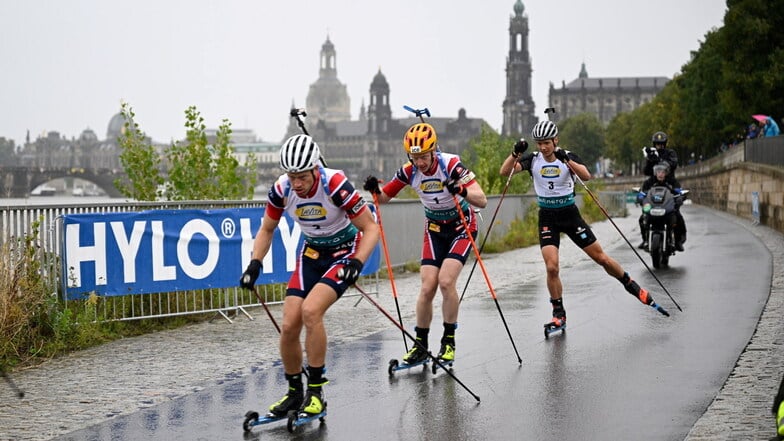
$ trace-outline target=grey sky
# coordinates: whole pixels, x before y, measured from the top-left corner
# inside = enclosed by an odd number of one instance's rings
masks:
[[[393,1],[309,0],[287,1],[243,0],[136,0],[130,3],[107,0],[21,1],[3,0],[0,17],[0,135],[22,144],[28,129],[32,137],[53,129],[71,139],[89,127],[103,140],[109,119],[119,111],[121,100],[130,103],[143,130],[156,141],[165,142],[184,137],[184,109],[193,104],[199,109],[208,127],[216,128],[224,118],[231,120],[233,128],[251,128],[265,141],[281,141],[288,123],[291,101],[303,107],[309,86],[318,78],[320,48],[328,34],[336,49],[338,79],[348,87],[352,118],[356,118],[363,99],[367,105],[371,80],[380,67],[390,85],[390,100],[394,117],[407,116],[401,106],[428,107],[435,116],[456,117],[459,108],[465,108],[469,117],[482,117],[500,131],[505,87],[505,64],[509,46],[508,27],[515,0],[470,1],[466,0]],[[583,61],[591,77],[674,76],[682,67],[710,29],[721,26],[726,7],[725,0],[630,0],[524,0],[530,28],[529,45],[533,68],[533,96],[539,117],[546,106],[549,84],[576,79]]]

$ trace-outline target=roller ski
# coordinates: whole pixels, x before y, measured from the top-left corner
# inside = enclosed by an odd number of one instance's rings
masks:
[[[448,343],[442,343],[441,348],[436,358],[437,362],[435,360],[431,368],[433,374],[436,374],[438,368],[443,367],[444,369],[452,367],[454,362],[455,356],[455,347],[454,342]]]
[[[316,420],[317,418],[321,423],[325,422],[327,403],[323,398],[321,391],[313,391],[309,390],[306,394],[301,408],[297,411],[293,411],[288,414],[287,428],[290,433],[294,433],[298,427]]]
[[[250,432],[252,427],[271,423],[286,419],[289,415],[285,415],[279,416],[269,412],[262,416],[260,416],[258,412],[254,411],[248,411],[245,416],[242,427],[244,432]]]
[[[550,334],[560,331],[565,335],[566,325],[566,315],[562,316],[554,316],[550,322],[544,324],[544,334],[545,340],[549,338]]]
[[[420,344],[415,344],[403,358],[401,363],[396,359],[391,359],[389,363],[388,372],[390,376],[393,376],[396,371],[413,368],[419,366],[425,366],[429,361],[429,352]]]
[[[290,417],[291,414],[295,414],[301,406],[303,402],[303,394],[301,389],[299,390],[291,388],[285,396],[275,403],[269,406],[268,412],[262,416],[256,411],[248,411],[243,422],[243,428],[244,432],[249,432],[253,426],[268,424],[279,421]]]

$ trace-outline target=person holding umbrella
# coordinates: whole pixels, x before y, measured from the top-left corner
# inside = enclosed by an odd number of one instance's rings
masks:
[[[776,136],[780,135],[780,129],[778,125],[772,117],[765,115],[761,114],[751,115],[755,119],[760,122],[760,128],[759,132],[761,137],[767,137]]]

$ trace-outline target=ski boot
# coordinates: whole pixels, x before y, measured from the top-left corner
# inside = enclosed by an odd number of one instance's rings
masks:
[[[455,346],[454,341],[442,341],[440,350],[437,356],[437,360],[445,367],[452,367],[454,362],[455,356]],[[434,362],[432,366],[432,373],[435,374],[440,364]]]
[[[303,402],[303,392],[301,389],[297,390],[289,387],[289,391],[278,401],[269,406],[269,413],[268,415],[276,417],[283,417],[287,415],[289,411],[295,411],[299,409]]]
[[[314,389],[308,388],[304,398],[298,411],[289,413],[287,428],[290,433],[294,432],[296,428],[317,419],[323,423],[326,415],[327,403],[323,398],[323,393],[321,389]],[[322,384],[326,384],[327,380],[325,378]]]
[[[426,361],[428,357],[427,350],[422,348],[419,344],[415,344],[403,358],[403,362],[411,365],[420,363]]]
[[[778,405],[778,410],[776,415],[777,427],[777,433],[780,439],[784,439],[784,400]]]
[[[641,287],[633,280],[629,277],[628,273],[624,273],[620,280],[624,286],[626,290],[644,304],[652,307],[662,314],[668,317],[670,314],[662,307],[655,303],[653,298],[648,291]]]
[[[562,334],[565,333],[566,327],[566,319],[565,310],[561,309],[562,310],[553,310],[553,316],[550,322],[544,324],[544,335],[545,339],[548,339],[550,334],[554,333],[560,330]]]
[[[409,350],[407,354],[403,356],[401,364],[397,359],[390,360],[388,370],[389,375],[393,376],[395,371],[412,368],[417,366],[426,364],[428,362],[429,358],[427,350],[421,347],[421,342],[418,340],[416,344]]]

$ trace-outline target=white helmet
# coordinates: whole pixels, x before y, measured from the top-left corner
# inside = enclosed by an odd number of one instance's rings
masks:
[[[318,166],[320,155],[320,149],[312,137],[303,134],[299,134],[291,137],[285,141],[280,150],[280,167],[288,173],[297,173],[313,169]]]
[[[558,136],[558,129],[554,122],[547,120],[538,122],[534,127],[532,131],[532,136],[534,140],[545,140],[554,138]]]

